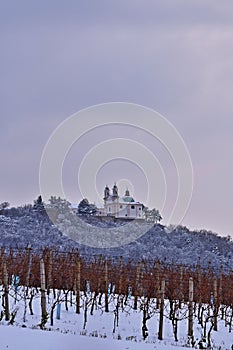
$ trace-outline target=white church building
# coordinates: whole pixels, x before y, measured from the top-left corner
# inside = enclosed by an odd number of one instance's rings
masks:
[[[110,216],[115,218],[128,219],[144,219],[143,212],[144,206],[141,202],[135,201],[133,197],[130,194],[128,188],[125,192],[125,195],[121,197],[118,193],[118,188],[115,183],[112,189],[112,194],[108,186],[105,187],[104,192],[104,208],[99,209],[97,215],[102,216]]]

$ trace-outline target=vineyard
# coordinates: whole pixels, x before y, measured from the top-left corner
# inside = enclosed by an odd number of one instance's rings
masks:
[[[202,349],[211,348],[213,331],[217,332],[221,322],[226,328],[227,332],[231,333],[233,325],[233,272],[223,273],[222,269],[214,271],[209,264],[208,269],[202,269],[200,264],[191,267],[150,260],[144,260],[137,263],[126,261],[121,258],[106,259],[102,256],[80,256],[78,251],[62,252],[46,249],[40,252],[29,249],[0,250],[0,285],[1,307],[0,318],[1,322],[12,324],[19,322],[18,304],[24,305],[21,320],[25,324],[29,314],[33,316],[39,299],[40,315],[40,320],[35,326],[42,329],[47,329],[53,326],[56,320],[61,319],[61,308],[67,311],[72,309],[75,314],[82,315],[82,333],[85,334],[90,318],[96,313],[107,314],[111,315],[112,323],[112,334],[118,334],[118,328],[123,314],[128,315],[136,312],[140,314],[141,322],[141,336],[144,341],[150,339],[152,321],[156,318],[156,336],[159,341],[164,339],[165,321],[169,320],[175,341],[179,341],[179,325],[185,321],[187,338],[184,345]],[[201,335],[198,340],[194,331],[194,322],[199,324],[201,331]]]

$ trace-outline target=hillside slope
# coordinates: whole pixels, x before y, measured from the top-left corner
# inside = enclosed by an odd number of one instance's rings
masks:
[[[147,232],[140,237],[137,232],[139,228],[137,223],[123,226],[126,239],[133,229],[134,230],[136,239],[132,242],[115,248],[93,248],[87,245],[81,244],[71,239],[67,236],[61,233],[57,227],[53,224],[46,215],[39,214],[31,209],[26,208],[18,212],[7,211],[4,215],[0,215],[0,246],[9,247],[24,247],[30,244],[34,249],[38,249],[42,247],[52,247],[62,250],[69,250],[74,248],[78,248],[81,254],[102,254],[106,256],[122,256],[133,260],[144,259],[157,259],[189,265],[197,264],[199,257],[202,267],[207,267],[210,261],[214,269],[219,269],[220,265],[223,265],[224,270],[233,270],[233,241],[228,237],[221,237],[214,233],[205,230],[197,231],[190,231],[185,227],[179,226],[172,229],[158,224],[152,225]],[[110,224],[102,221],[100,222],[95,218],[84,218],[78,229],[80,237],[88,239],[92,225],[99,225],[98,230],[105,232]],[[71,223],[67,220],[61,220],[63,226],[67,221],[69,230]],[[120,222],[114,225],[122,228],[123,223]]]

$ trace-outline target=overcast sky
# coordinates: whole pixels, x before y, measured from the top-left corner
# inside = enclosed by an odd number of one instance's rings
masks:
[[[23,1],[2,1],[0,3],[1,82],[0,143],[1,150],[0,201],[8,201],[13,205],[32,203],[39,193],[38,173],[42,151],[51,133],[65,119],[82,108],[105,102],[118,101],[137,103],[154,109],[167,118],[181,134],[189,150],[193,162],[195,182],[192,201],[183,223],[189,227],[210,229],[224,235],[233,235],[232,227],[233,173],[232,157],[233,141],[232,135],[233,127],[233,0],[164,0],[72,1]],[[112,169],[109,164],[98,176],[100,187],[109,180]],[[124,177],[122,168],[115,165],[115,170],[120,169],[114,181]],[[132,169],[128,169],[125,177],[129,179]],[[135,195],[140,196],[140,191],[134,188]]]

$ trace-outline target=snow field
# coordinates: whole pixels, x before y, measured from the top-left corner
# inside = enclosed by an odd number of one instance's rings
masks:
[[[50,325],[50,316],[45,326],[45,330],[40,330],[41,317],[40,292],[33,289],[35,295],[33,299],[32,306],[34,315],[30,315],[28,304],[31,290],[26,297],[26,288],[20,286],[16,294],[13,290],[10,290],[10,312],[17,311],[13,324],[11,326],[3,317],[0,323],[0,350],[5,349],[14,349],[23,350],[32,349],[39,350],[72,348],[92,350],[121,349],[137,350],[152,349],[184,349],[188,344],[188,339],[187,332],[188,328],[187,311],[187,306],[183,304],[182,316],[182,320],[178,322],[178,343],[174,339],[172,324],[168,317],[169,313],[169,303],[165,301],[164,324],[163,341],[158,340],[159,311],[152,307],[156,303],[152,300],[150,306],[151,317],[147,322],[149,336],[144,341],[142,335],[142,316],[143,298],[139,298],[138,305],[138,310],[133,310],[133,297],[129,298],[125,304],[125,298],[119,309],[119,324],[113,334],[114,320],[118,295],[109,295],[109,313],[104,312],[104,295],[99,305],[98,296],[94,305],[93,315],[90,314],[93,298],[93,293],[81,293],[81,310],[80,314],[76,314],[75,296],[69,292],[67,296],[67,301],[68,311],[65,307],[65,292],[60,292],[60,297],[61,310],[60,319],[57,319],[57,305],[54,311],[54,326]],[[212,331],[211,336],[212,342],[211,349],[222,350],[230,350],[233,343],[233,333],[229,333],[229,329],[225,325],[225,321],[218,321],[218,332]],[[199,348],[198,343],[202,336],[203,329],[198,323],[196,317],[194,317],[194,330],[195,348]],[[50,315],[52,305],[57,299],[57,290],[55,298],[52,292],[47,297],[47,309],[48,315]],[[84,327],[84,310],[86,304],[87,318],[86,324]],[[3,307],[0,311],[4,311]]]

